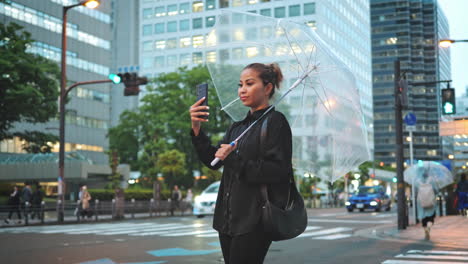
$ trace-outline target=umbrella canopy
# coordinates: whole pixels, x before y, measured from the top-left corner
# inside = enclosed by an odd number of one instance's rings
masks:
[[[341,60],[337,58],[328,46],[314,31],[304,24],[300,24],[286,20],[233,11],[224,11],[218,16],[214,27],[207,37],[206,45],[207,65],[223,109],[234,121],[242,120],[249,110],[238,98],[237,87],[242,69],[247,65],[254,62],[267,63],[279,63],[285,77],[282,86],[290,89],[281,89],[272,100],[274,106],[287,117],[293,132],[293,164],[298,174],[310,173],[323,179],[332,182],[354,169],[370,158],[368,146],[366,126],[361,109],[361,103],[358,89],[353,75]],[[220,54],[211,58],[209,54]]]
[[[404,181],[418,188],[421,183],[429,183],[433,185],[437,190],[440,190],[446,186],[453,183],[453,176],[451,172],[444,166],[439,163],[432,161],[419,161],[418,163],[407,168],[404,172]]]

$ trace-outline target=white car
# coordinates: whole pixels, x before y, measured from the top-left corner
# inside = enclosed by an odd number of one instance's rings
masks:
[[[213,215],[216,201],[218,193],[220,182],[221,181],[217,181],[208,186],[201,194],[195,197],[194,202],[193,210],[193,214],[198,217],[202,217],[206,215]]]

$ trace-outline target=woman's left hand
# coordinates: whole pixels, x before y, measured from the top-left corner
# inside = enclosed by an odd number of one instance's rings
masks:
[[[221,159],[219,160],[223,160],[234,150],[236,149],[237,143],[233,146],[232,146],[229,144],[221,144],[220,148],[219,148],[215,154],[215,157]]]

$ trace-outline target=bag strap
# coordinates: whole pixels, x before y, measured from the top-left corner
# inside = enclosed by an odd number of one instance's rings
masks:
[[[264,118],[264,119],[261,126],[260,139],[260,153],[263,154],[264,152],[264,147],[266,143],[267,128],[268,116]],[[260,188],[261,190],[261,194],[265,202],[269,200],[268,197],[267,187],[266,184],[261,184]]]

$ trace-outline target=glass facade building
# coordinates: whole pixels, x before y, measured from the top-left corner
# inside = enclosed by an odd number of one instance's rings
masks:
[[[420,160],[441,160],[447,158],[445,144],[439,135],[440,103],[440,89],[446,85],[432,82],[450,79],[450,55],[447,50],[438,49],[438,39],[449,37],[447,19],[438,5],[436,0],[372,0],[371,5],[372,45],[374,132],[375,159],[395,167],[395,147],[394,84],[394,61],[398,59],[401,63],[401,73],[406,76],[409,83],[409,108],[404,113],[411,112],[415,114],[417,118],[416,130],[413,134],[414,158]],[[405,140],[404,158],[409,159],[409,144]],[[409,132],[404,132],[406,139]]]

